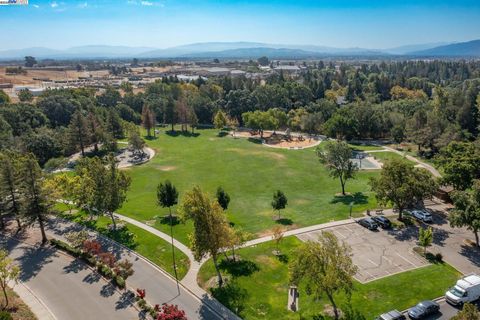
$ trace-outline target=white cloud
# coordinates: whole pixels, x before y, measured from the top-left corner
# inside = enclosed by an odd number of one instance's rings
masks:
[[[153,2],[147,1],[141,1],[141,5],[144,6],[153,6],[154,4]]]
[[[38,8],[36,9],[40,8],[40,6],[36,4],[31,5],[35,8]]]
[[[50,5],[52,8],[57,8],[58,7],[58,3],[54,1],[55,2],[51,2]]]
[[[130,5],[137,5],[149,7],[153,6],[160,7],[164,7],[164,4],[161,2],[152,1],[148,0],[127,0],[127,4]]]
[[[78,4],[78,8],[79,8],[83,9],[88,7],[88,3],[86,2]]]

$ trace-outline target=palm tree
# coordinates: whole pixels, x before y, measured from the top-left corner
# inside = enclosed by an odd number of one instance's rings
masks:
[[[171,207],[178,203],[178,192],[174,185],[168,180],[166,180],[165,183],[160,183],[157,188],[157,195],[158,205],[162,207],[169,207],[169,212],[170,228],[171,238],[172,254],[175,277],[177,281],[178,286],[178,280],[176,267],[175,254],[175,250],[173,242],[173,218],[172,214]]]

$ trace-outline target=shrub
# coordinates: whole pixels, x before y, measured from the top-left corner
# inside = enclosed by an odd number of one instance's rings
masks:
[[[57,248],[70,254],[75,257],[79,257],[81,253],[80,250],[74,248],[68,244],[60,240],[55,239],[51,239],[50,241],[51,245],[55,246]]]
[[[0,320],[13,320],[13,318],[11,314],[9,312],[5,311],[0,311]]]
[[[124,289],[126,287],[126,283],[124,279],[125,278],[121,278],[123,277],[117,275],[117,276],[114,277],[114,282],[120,289]]]
[[[105,265],[101,265],[100,273],[107,278],[111,278],[113,277],[113,273],[112,271],[109,267]]]
[[[137,305],[138,303],[139,308],[143,310],[146,306],[147,303],[146,302],[144,299],[141,298],[139,299]]]
[[[438,262],[443,262],[443,255],[440,253],[436,253],[435,256],[435,260]]]

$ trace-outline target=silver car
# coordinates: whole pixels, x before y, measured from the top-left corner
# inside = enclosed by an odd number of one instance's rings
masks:
[[[417,209],[412,211],[412,214],[416,219],[424,222],[427,223],[433,222],[433,221],[431,213],[426,210],[423,210]]]

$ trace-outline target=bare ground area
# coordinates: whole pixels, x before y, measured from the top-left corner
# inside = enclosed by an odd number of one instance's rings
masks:
[[[271,147],[283,148],[287,149],[300,148],[305,148],[314,146],[319,144],[319,140],[315,139],[311,137],[306,137],[298,135],[292,136],[288,138],[283,134],[276,133],[276,134],[270,131],[265,131],[263,135],[264,144]],[[241,131],[235,133],[235,137],[249,138],[254,139],[260,139],[262,138],[258,132],[252,131]]]

